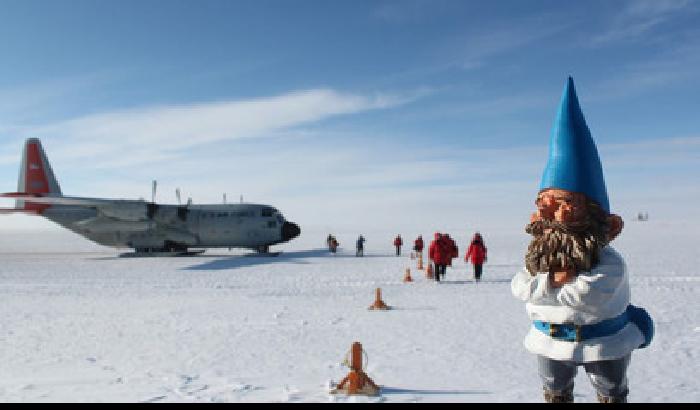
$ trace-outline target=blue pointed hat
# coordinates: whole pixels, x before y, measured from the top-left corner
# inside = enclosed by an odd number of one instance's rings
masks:
[[[559,108],[552,132],[549,149],[549,158],[541,180],[540,189],[555,188],[569,191],[582,193],[599,204],[606,212],[610,213],[607,193],[601,164],[596,146],[581,110],[574,86],[573,79],[569,77],[561,99]]]

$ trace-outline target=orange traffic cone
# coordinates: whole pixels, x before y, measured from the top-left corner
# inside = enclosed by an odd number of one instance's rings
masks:
[[[426,278],[429,279],[434,279],[432,264],[428,263],[426,270]]]
[[[378,288],[376,290],[376,294],[375,301],[369,308],[369,310],[387,310],[391,309],[391,307],[385,304],[383,300],[381,298],[381,290],[382,289]]]
[[[410,268],[407,268],[406,271],[405,275],[403,279],[404,282],[413,282],[413,280],[410,274]]]
[[[364,372],[362,368],[362,362],[363,356],[362,347],[359,342],[354,342],[351,348],[351,370],[345,378],[340,382],[336,388],[330,391],[331,394],[364,395],[375,396],[379,394],[380,388]]]

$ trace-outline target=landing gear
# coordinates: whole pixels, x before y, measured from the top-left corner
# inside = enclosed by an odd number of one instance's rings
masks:
[[[251,249],[255,251],[255,253],[250,253],[245,256],[256,257],[274,257],[278,256],[282,252],[270,252],[270,245],[261,245]]]
[[[193,256],[198,255],[205,252],[205,249],[195,250],[169,250],[149,248],[139,248],[134,250],[136,252],[127,253],[123,253],[118,256],[121,257],[166,257],[189,256]]]
[[[125,253],[120,255],[120,257],[156,257],[179,256],[194,256],[202,253],[206,250],[188,250],[186,245],[167,240],[163,243],[163,247],[137,247],[133,253]]]
[[[167,240],[164,243],[164,250],[170,252],[187,252],[187,246],[173,241]]]

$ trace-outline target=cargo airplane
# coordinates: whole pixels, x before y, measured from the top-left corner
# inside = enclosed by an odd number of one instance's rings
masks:
[[[0,213],[12,213],[19,212],[42,216],[101,245],[119,248],[133,248],[135,252],[124,255],[143,256],[170,256],[189,255],[204,252],[203,248],[243,248],[255,250],[259,253],[268,253],[270,246],[289,241],[300,235],[299,225],[285,220],[280,212],[272,206],[246,203],[206,205],[192,205],[190,200],[186,205],[155,204],[155,181],[153,201],[92,198],[63,196],[39,139],[31,138],[25,143],[21,165],[17,192],[0,194],[0,197],[16,199],[15,208],[0,208]]]

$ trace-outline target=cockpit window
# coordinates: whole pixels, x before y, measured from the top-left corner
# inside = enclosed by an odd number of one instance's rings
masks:
[[[272,217],[273,215],[274,210],[273,208],[269,208],[265,207],[267,208],[263,208],[261,212],[262,217]]]

